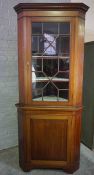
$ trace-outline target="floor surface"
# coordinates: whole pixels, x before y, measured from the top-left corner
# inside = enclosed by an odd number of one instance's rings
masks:
[[[66,175],[66,173],[61,170],[49,170],[51,169],[43,170],[41,169],[33,170],[28,173],[23,172],[20,168],[19,166],[18,159],[18,148],[16,147],[14,148],[2,151],[0,151],[0,175]],[[93,160],[87,157],[88,154],[85,155],[86,150],[83,148],[82,147],[81,156],[80,162],[80,166],[79,170],[78,170],[74,173],[72,174],[75,175],[94,175],[94,161],[91,161]]]

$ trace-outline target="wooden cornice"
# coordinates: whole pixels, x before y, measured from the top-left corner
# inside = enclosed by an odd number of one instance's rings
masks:
[[[55,10],[62,11],[60,10],[67,11],[83,11],[81,12],[86,13],[86,11],[87,11],[89,7],[83,3],[20,3],[14,7],[15,11],[18,13],[22,12],[23,11],[30,11],[30,10],[34,11],[39,10],[43,11],[45,10],[49,11],[53,10],[51,11]]]

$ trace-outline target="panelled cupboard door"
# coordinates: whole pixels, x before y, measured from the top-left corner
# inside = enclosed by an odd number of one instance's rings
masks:
[[[65,161],[66,163],[67,159],[67,150],[68,145],[67,141],[69,140],[70,133],[68,132],[70,125],[71,127],[70,121],[71,123],[71,116],[69,120],[68,117],[62,117],[58,115],[57,116],[56,120],[53,115],[45,115],[45,117],[44,117],[41,115],[37,116],[32,116],[30,120],[30,133],[31,133],[30,137],[32,138],[31,141],[31,160],[43,160],[58,161],[56,160]],[[45,137],[45,141],[44,139]]]
[[[27,107],[23,110],[22,108],[18,108],[18,113],[21,117],[18,117],[19,129],[20,127],[21,131],[19,135],[19,150],[21,154],[20,157],[20,165],[23,169],[24,171],[28,171],[31,167],[36,168],[38,167],[43,168],[62,168],[67,171],[72,172],[78,168],[79,166],[78,159],[80,155],[80,132],[81,114],[81,110],[75,111],[66,111],[58,110],[56,115],[56,112],[53,108],[52,110],[46,109],[30,109],[30,106],[27,111]]]
[[[81,125],[82,103],[82,84],[83,80],[84,36],[84,26],[85,14],[88,8],[85,4],[81,3],[20,3],[14,7],[17,13],[18,21],[18,58],[19,92],[19,102],[20,103],[16,104],[18,112],[18,121],[19,143],[19,161],[21,168],[25,171],[29,171],[34,168],[59,168],[65,170],[71,174],[79,168],[80,152],[80,131]]]

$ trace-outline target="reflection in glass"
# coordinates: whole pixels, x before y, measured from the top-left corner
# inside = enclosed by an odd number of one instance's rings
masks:
[[[62,71],[66,71],[66,74],[68,74],[69,70],[69,59],[59,59],[59,70]]]
[[[32,23],[32,100],[35,101],[63,101],[65,102],[69,100],[69,75],[70,45],[70,23],[68,22],[57,23],[51,22],[43,23],[39,23],[35,22],[37,23]]]
[[[42,59],[40,58],[37,59],[37,57],[34,59],[32,59],[32,63],[33,67],[34,70],[31,71],[42,71]],[[32,56],[32,58],[33,58],[33,57]]]
[[[43,72],[48,76],[53,76],[57,73],[58,69],[58,60],[56,59],[44,59],[43,62]]]
[[[51,34],[48,34],[44,33],[45,42],[44,43],[44,53],[48,55],[55,55],[56,53],[56,44],[55,37],[50,35]]]

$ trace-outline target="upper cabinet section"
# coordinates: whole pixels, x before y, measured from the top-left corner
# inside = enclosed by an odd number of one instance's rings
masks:
[[[27,104],[32,105],[30,104],[43,105],[71,105],[81,105],[82,93],[83,67],[84,49],[83,51],[84,39],[84,22],[85,14],[89,7],[82,3],[20,3],[14,7],[14,8],[18,15],[18,43],[19,47],[18,51],[19,77],[19,93],[20,103]]]

